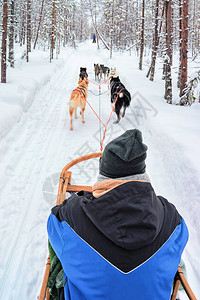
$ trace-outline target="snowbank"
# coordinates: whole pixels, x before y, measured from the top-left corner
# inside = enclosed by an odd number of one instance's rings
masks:
[[[63,66],[64,62],[68,56],[72,52],[72,48],[67,48],[63,50],[58,60],[56,59],[52,60],[52,63],[49,62],[49,53],[39,50],[35,50],[29,54],[29,60],[31,60],[27,63],[24,58],[23,53],[24,49],[16,45],[16,55],[15,68],[7,67],[7,83],[5,84],[0,83],[0,141],[13,127],[18,122],[19,122],[23,114],[27,112],[32,104],[36,95],[43,86],[50,80],[51,76],[55,73],[57,69]]]

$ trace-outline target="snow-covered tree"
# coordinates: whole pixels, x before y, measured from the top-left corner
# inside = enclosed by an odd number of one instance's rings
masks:
[[[3,0],[3,22],[2,39],[1,56],[1,81],[2,83],[6,83],[6,76],[7,60],[6,62],[7,54],[7,27],[8,9],[8,5],[7,0]]]
[[[14,37],[15,33],[14,31],[15,25],[14,27],[15,21],[15,4],[14,0],[11,0],[9,3],[9,53],[8,60],[10,64],[10,67],[14,67]]]
[[[188,53],[187,55],[188,49],[188,7],[189,3],[188,0],[182,0],[182,25],[181,45],[181,49],[180,54],[181,55],[180,60],[181,64],[180,69],[180,94],[181,100],[180,104],[183,106],[186,100],[184,96],[185,92],[186,85],[187,81],[187,69],[188,61],[187,63],[188,57]]]

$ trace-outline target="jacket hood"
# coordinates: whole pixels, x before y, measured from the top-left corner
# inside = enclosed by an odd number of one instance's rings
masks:
[[[161,230],[164,220],[164,208],[162,203],[156,195],[150,183],[144,182],[130,181],[132,182],[127,182],[109,191],[98,198],[83,196],[82,207],[88,217],[101,232],[115,244],[126,249],[139,249],[153,242]]]

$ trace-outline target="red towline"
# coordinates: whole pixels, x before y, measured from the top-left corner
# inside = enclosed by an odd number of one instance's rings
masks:
[[[86,98],[81,91],[81,90],[76,89],[74,90],[80,92],[86,101],[86,102],[92,110],[99,120],[104,127],[105,128],[103,136],[103,138],[100,142],[100,151],[103,151],[103,142],[104,142],[107,129],[109,123],[113,112],[119,95],[121,92],[121,90],[118,92],[111,112],[108,120],[106,125],[104,124],[100,118],[91,105],[87,100]],[[99,86],[99,88],[101,88],[99,84],[93,83]],[[109,79],[104,82],[104,83],[109,80]],[[89,81],[92,83],[94,82]]]

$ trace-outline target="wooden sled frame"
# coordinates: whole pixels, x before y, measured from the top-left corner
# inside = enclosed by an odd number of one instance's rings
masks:
[[[86,191],[92,192],[92,187],[90,186],[75,185],[71,185],[71,180],[72,172],[68,171],[70,168],[79,163],[87,160],[95,158],[99,158],[102,156],[102,152],[97,152],[80,157],[72,161],[65,166],[62,171],[60,177],[56,205],[57,205],[61,204],[65,199],[66,192],[78,192],[83,190]],[[197,300],[190,287],[188,284],[186,279],[180,267],[179,265],[179,267],[175,277],[173,289],[172,294],[170,300],[176,300],[177,295],[179,288],[180,283],[182,283],[184,289],[190,300]],[[50,298],[49,290],[47,287],[48,280],[51,266],[50,257],[48,256],[47,262],[42,285],[39,297],[39,300],[45,300],[43,299],[49,300]]]
[[[95,158],[99,158],[102,156],[102,152],[97,152],[99,153],[94,153],[83,156],[76,159],[67,164],[63,169],[60,176],[56,205],[58,205],[62,203],[65,199],[66,192],[78,192],[83,190],[86,191],[92,192],[92,188],[91,186],[71,185],[71,180],[72,172],[68,171],[70,168],[79,163],[87,160]],[[50,299],[49,290],[47,287],[51,264],[50,260],[50,256],[48,256],[46,267],[43,279],[43,281],[40,293],[39,300],[44,300],[44,299],[48,300]]]
[[[179,265],[178,270],[175,276],[173,290],[170,300],[176,300],[176,296],[177,296],[180,284],[181,283],[187,295],[190,300],[197,300],[197,299],[191,289],[186,279],[180,266]]]

